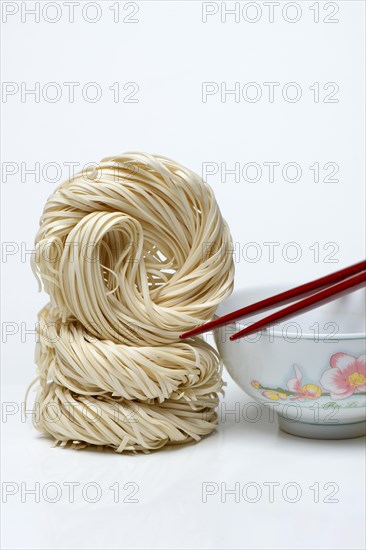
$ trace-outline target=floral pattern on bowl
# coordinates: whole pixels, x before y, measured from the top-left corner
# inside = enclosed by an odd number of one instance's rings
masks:
[[[262,396],[266,398],[274,401],[290,399],[303,401],[310,400],[316,400],[323,396],[329,396],[334,400],[340,400],[345,399],[354,394],[362,395],[366,395],[366,355],[360,355],[359,358],[343,352],[339,352],[332,355],[330,359],[330,367],[325,370],[317,383],[307,383],[303,384],[303,373],[298,365],[293,366],[295,376],[287,380],[286,388],[274,388],[268,387],[255,380],[251,381],[251,386],[260,391]]]

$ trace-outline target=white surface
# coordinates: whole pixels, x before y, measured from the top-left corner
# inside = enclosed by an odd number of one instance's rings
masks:
[[[67,177],[67,162],[84,164],[126,150],[141,150],[170,156],[200,173],[205,163],[227,163],[227,168],[252,162],[262,165],[263,177],[255,184],[229,177],[225,183],[219,173],[208,177],[230,227],[241,258],[236,258],[236,286],[309,279],[357,261],[364,256],[364,1],[337,2],[339,23],[324,24],[325,3],[320,3],[321,23],[313,23],[312,2],[301,1],[302,17],[296,24],[287,23],[280,15],[270,24],[262,1],[263,18],[256,23],[220,21],[220,13],[202,24],[200,2],[139,2],[138,24],[113,23],[112,2],[100,2],[102,17],[97,24],[86,23],[76,10],[75,23],[68,23],[64,3],[60,1],[62,18],[56,23],[22,21],[19,12],[2,25],[2,80],[26,84],[57,82],[65,93],[64,82],[98,82],[104,94],[98,103],[87,103],[78,92],[74,103],[21,100],[19,93],[2,104],[2,162],[15,162],[20,171],[2,182],[3,213],[2,240],[19,251],[2,260],[2,332],[14,328],[14,334],[2,339],[2,400],[19,405],[36,368],[33,363],[34,336],[24,332],[33,328],[37,312],[46,301],[46,295],[36,293],[36,284],[27,262],[43,204],[56,183],[22,176],[20,162],[27,170],[39,161],[41,169],[49,162],[58,163]],[[364,547],[364,439],[334,442],[305,440],[282,434],[265,417],[256,423],[228,416],[216,433],[197,445],[143,456],[120,456],[113,453],[54,449],[16,414],[2,421],[2,482],[19,484],[19,492],[3,503],[3,547],[15,549],[134,548],[273,548],[356,549]],[[202,82],[259,83],[265,94],[264,82],[299,83],[304,95],[298,103],[283,102],[279,93],[274,102],[220,101],[219,93],[202,103]],[[255,503],[235,502],[232,494],[222,503],[219,492],[202,502],[203,483],[226,483],[228,488],[253,482],[262,487],[262,497]],[[63,489],[61,501],[34,503],[30,495],[22,504],[20,483],[30,484],[56,482]],[[299,182],[289,183],[279,177],[271,184],[264,172],[264,162],[299,163],[303,174]],[[109,88],[114,82],[139,84],[138,103],[114,103]],[[314,83],[337,82],[339,103],[314,103],[310,87]],[[138,503],[114,503],[110,486],[117,482],[139,484]],[[338,183],[315,182],[310,168],[315,162],[339,165]],[[232,382],[228,387],[224,407],[242,412],[248,399]],[[102,499],[93,505],[82,497],[80,487],[92,481],[100,484]],[[303,494],[297,503],[286,502],[281,493],[285,483],[298,483]],[[282,254],[291,241],[302,254],[297,263],[284,259]],[[74,504],[68,501],[66,482],[78,482]],[[333,503],[323,502],[333,489],[325,483],[335,483],[339,488]],[[266,482],[280,482],[270,504]],[[276,243],[274,260],[270,262],[268,242]],[[314,502],[314,483],[319,483],[320,502]],[[249,261],[257,249],[262,254],[256,263]],[[333,250],[336,264],[325,259]],[[11,2],[18,6],[35,2]],[[313,258],[318,245],[321,256]]]
[[[232,382],[228,387],[225,403],[221,405],[222,422],[217,433],[193,446],[154,453],[146,456],[121,456],[111,452],[83,452],[67,449],[51,448],[50,442],[35,435],[30,426],[18,419],[3,425],[3,438],[7,440],[7,450],[3,459],[4,479],[18,483],[19,493],[8,498],[8,503],[3,505],[3,547],[16,549],[77,548],[89,549],[118,548],[215,548],[338,549],[363,548],[365,503],[363,495],[364,475],[364,440],[323,441],[298,438],[280,432],[263,412],[263,419],[253,424],[247,419],[253,412],[244,405],[249,401]],[[50,504],[41,496],[39,503],[34,503],[34,496],[25,496],[26,503],[21,502],[21,481],[30,489],[38,482],[40,492],[49,483],[58,483],[61,500]],[[132,488],[122,489],[126,482],[138,483],[137,503],[114,503],[111,488],[117,481],[121,487],[120,499],[129,495]],[[89,503],[82,498],[82,489],[89,482],[98,483],[102,494],[99,502]],[[207,503],[202,502],[203,482],[212,483],[219,493],[207,497]],[[238,482],[241,495],[238,503],[234,495],[227,494],[227,502],[220,502],[224,495],[221,483],[230,491]],[[67,482],[77,482],[74,504],[69,502]],[[269,487],[263,483],[279,483],[274,489],[274,503],[269,503]],[[242,496],[243,487],[249,483],[258,484],[249,487],[246,501]],[[314,483],[319,483],[320,502],[315,501]],[[263,492],[258,502],[247,502],[256,497],[256,486]],[[339,502],[323,502],[335,490],[334,498]],[[56,491],[51,487],[46,498],[54,498]],[[11,399],[21,398],[20,394],[9,392]],[[296,497],[298,491],[299,502],[286,501]],[[289,483],[296,483],[297,487],[284,487]],[[95,497],[91,487],[89,498]]]

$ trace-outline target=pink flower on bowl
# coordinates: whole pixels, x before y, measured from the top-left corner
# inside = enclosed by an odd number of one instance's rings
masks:
[[[330,368],[323,373],[320,382],[324,389],[330,391],[331,398],[335,400],[347,398],[355,393],[366,389],[366,356],[362,355],[358,357],[355,357],[346,353],[340,352],[333,355],[330,359]]]

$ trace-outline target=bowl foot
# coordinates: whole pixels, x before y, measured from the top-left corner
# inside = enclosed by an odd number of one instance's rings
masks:
[[[366,421],[344,424],[317,424],[294,421],[290,421],[282,416],[278,414],[279,425],[280,429],[289,434],[301,437],[320,439],[343,439],[354,438],[366,435]]]

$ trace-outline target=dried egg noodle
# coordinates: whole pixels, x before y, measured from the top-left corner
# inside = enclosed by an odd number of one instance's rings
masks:
[[[147,451],[168,445],[187,443],[210,433],[216,427],[218,396],[222,386],[220,361],[216,351],[201,338],[179,341],[179,334],[211,319],[218,304],[232,291],[234,272],[229,229],[222,217],[211,188],[188,169],[167,158],[138,153],[129,153],[121,156],[106,158],[96,167],[92,167],[60,185],[47,200],[36,237],[33,267],[50,297],[50,303],[39,312],[36,357],[38,377],[35,422],[36,428],[51,435],[58,443],[81,447],[92,444],[111,447],[117,451]]]

